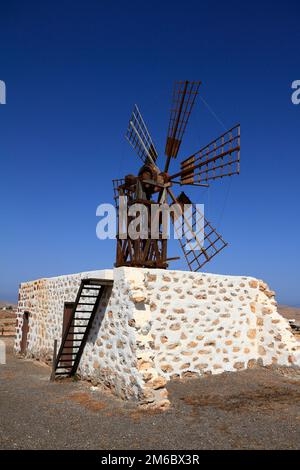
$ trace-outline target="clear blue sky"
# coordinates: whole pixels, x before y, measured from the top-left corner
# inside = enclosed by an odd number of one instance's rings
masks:
[[[10,1],[0,5],[0,77],[7,85],[7,105],[0,105],[0,147],[1,169],[0,200],[1,225],[0,238],[0,298],[15,299],[20,281],[80,271],[112,267],[115,255],[115,242],[96,239],[96,206],[103,202],[112,202],[111,179],[137,170],[137,158],[123,137],[133,103],[138,103],[158,148],[162,162],[173,82],[179,79],[202,80],[201,95],[221,121],[228,127],[240,122],[242,130],[241,175],[213,183],[209,191],[198,189],[187,191],[194,201],[206,203],[206,217],[217,227],[230,245],[207,266],[210,272],[252,275],[266,280],[277,293],[278,301],[295,305],[300,305],[299,270],[299,234],[300,230],[299,207],[299,149],[300,107],[291,103],[291,82],[300,78],[300,6],[299,2],[234,1],[126,1]],[[178,159],[171,168],[177,170],[180,160],[223,132],[220,124],[199,98]],[[175,262],[173,268],[184,268],[184,262]],[[170,254],[178,254],[172,244]]]

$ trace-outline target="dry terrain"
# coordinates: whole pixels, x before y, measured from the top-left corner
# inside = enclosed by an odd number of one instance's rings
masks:
[[[8,307],[10,306],[15,309],[17,306],[17,305],[8,301],[2,300],[0,300],[0,309],[2,309],[4,307]]]
[[[17,306],[14,304],[4,301],[0,300],[0,336],[15,336],[16,320],[16,314]]]
[[[281,314],[282,315],[288,319],[291,319],[296,321],[296,323],[300,324],[300,308],[283,305],[279,305],[278,308],[278,310]]]
[[[298,449],[300,445],[300,372],[295,369],[255,369],[198,379],[171,382],[168,386],[171,399],[171,408],[165,412],[140,410],[133,404],[116,399],[107,391],[96,389],[89,384],[78,381],[49,382],[50,369],[46,366],[30,360],[15,358],[12,352],[12,339],[5,339],[8,346],[7,364],[0,366],[0,449],[190,449]]]

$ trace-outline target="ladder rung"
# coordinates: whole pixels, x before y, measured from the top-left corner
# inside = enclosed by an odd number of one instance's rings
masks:
[[[72,334],[76,335],[80,334],[79,335],[85,332],[86,329],[86,327],[81,327],[84,328],[85,328],[85,330],[81,331],[80,329],[80,331],[72,332]]]
[[[84,289],[95,290],[93,291],[100,290],[102,286],[100,286],[89,284],[84,284],[82,288],[82,290]]]
[[[72,325],[72,330],[70,329],[69,333],[76,334],[77,334],[77,331],[74,330],[74,328],[86,328],[87,325],[74,325],[73,327]],[[82,331],[78,331],[79,333]]]
[[[85,330],[81,331],[74,332],[74,335],[80,335],[85,333],[86,329],[85,327]],[[79,340],[77,337],[77,342]],[[83,326],[82,328],[84,328]]]
[[[72,323],[72,328],[86,328],[88,325],[88,321],[83,324],[77,324],[76,322]],[[83,321],[81,320],[80,320],[81,322]],[[76,333],[75,331],[74,333]]]
[[[91,311],[83,310],[76,310],[75,313],[92,313],[92,309]]]
[[[84,303],[78,302],[77,306],[78,305],[87,305],[92,306],[93,305],[94,307],[95,303]]]
[[[100,290],[101,289],[91,289],[88,287],[89,288],[85,288],[83,289],[91,291],[91,293],[83,292],[81,293],[80,297],[93,297],[97,298],[99,296]]]
[[[97,285],[101,287],[111,286],[113,285],[113,281],[114,280],[110,279],[109,279],[91,278],[87,280],[82,280],[85,285],[86,283],[85,281],[87,281],[87,283],[87,284],[92,285]]]
[[[80,317],[76,317],[78,318],[74,318],[73,321],[76,320],[77,320],[80,321],[78,320],[83,321],[81,320],[89,321],[90,319],[91,318]]]
[[[66,342],[73,342],[71,343],[75,342],[78,342],[82,340],[72,339],[74,340],[66,340]]]
[[[98,296],[84,294],[84,296],[82,293],[80,297],[93,298],[97,298]]]

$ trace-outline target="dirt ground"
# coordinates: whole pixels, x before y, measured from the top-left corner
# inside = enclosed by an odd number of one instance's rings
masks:
[[[172,449],[300,449],[300,373],[295,370],[283,368],[276,370],[261,368],[198,379],[171,382],[168,387],[171,399],[171,408],[166,412],[140,411],[134,404],[122,402],[109,394],[80,381],[49,382],[50,369],[46,366],[29,360],[15,358],[12,352],[12,340],[7,338],[7,365],[0,365],[0,449],[9,449]]]
[[[288,319],[293,319],[298,324],[300,324],[300,308],[290,306],[282,305],[278,305],[278,310],[281,315]]]

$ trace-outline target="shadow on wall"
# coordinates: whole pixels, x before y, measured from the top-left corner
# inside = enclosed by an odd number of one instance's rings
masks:
[[[87,342],[93,345],[94,346],[96,342],[96,341],[99,337],[99,331],[101,327],[105,314],[108,305],[112,292],[112,287],[107,287],[106,289],[105,296],[102,300],[102,301],[96,314],[90,332]]]

